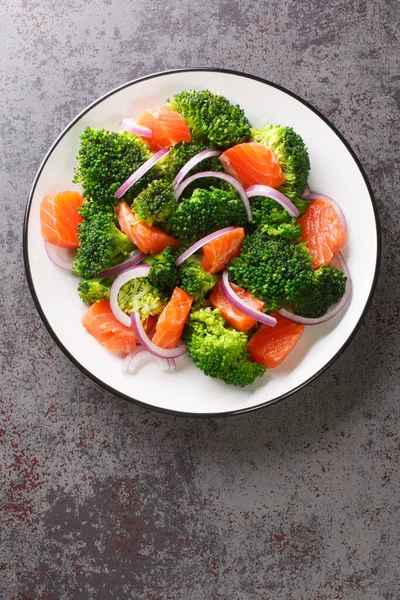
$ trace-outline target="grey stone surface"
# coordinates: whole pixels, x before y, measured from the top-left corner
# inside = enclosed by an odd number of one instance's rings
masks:
[[[3,285],[0,302],[2,375],[0,420],[1,460],[0,515],[0,598],[6,600],[134,599],[139,600],[392,600],[400,598],[399,401],[399,87],[399,5],[397,0],[347,0],[321,1],[179,0],[175,2],[114,0],[0,0],[2,125],[1,130],[1,234]],[[352,344],[328,372],[294,396],[258,413],[218,420],[193,420],[152,413],[114,397],[80,374],[56,346],[36,313],[25,279],[22,256],[22,220],[30,186],[43,155],[59,132],[81,109],[104,92],[135,77],[165,69],[188,66],[224,67],[246,71],[282,84],[312,102],[346,135],[367,170],[379,207],[383,237],[382,266],[377,291],[362,326]]]

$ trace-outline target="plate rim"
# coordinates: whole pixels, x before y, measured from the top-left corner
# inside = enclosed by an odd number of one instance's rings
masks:
[[[104,389],[121,398],[148,410],[170,415],[191,418],[218,418],[239,415],[263,409],[289,397],[308,385],[323,373],[344,353],[355,337],[362,323],[364,317],[369,307],[377,286],[381,260],[381,229],[377,203],[373,193],[371,185],[363,166],[350,144],[332,122],[310,103],[295,93],[283,86],[261,77],[244,72],[232,69],[205,67],[188,67],[167,70],[145,75],[124,83],[107,92],[88,105],[71,120],[56,138],[45,155],[38,168],[31,187],[27,204],[25,210],[23,226],[23,253],[24,267],[30,293],[37,311],[48,332],[64,354],[78,369],[98,385]],[[127,395],[117,390],[94,375],[79,362],[64,345],[55,333],[47,319],[37,295],[30,268],[28,246],[28,226],[33,197],[38,181],[47,162],[54,150],[69,130],[89,111],[104,100],[121,90],[143,81],[163,76],[186,72],[212,72],[238,76],[257,81],[284,92],[304,105],[325,122],[338,137],[349,152],[356,164],[365,182],[370,198],[374,214],[377,244],[377,249],[374,276],[366,303],[360,316],[348,338],[332,358],[320,369],[305,381],[289,391],[273,399],[254,406],[235,410],[213,413],[196,413],[173,410],[152,405]]]

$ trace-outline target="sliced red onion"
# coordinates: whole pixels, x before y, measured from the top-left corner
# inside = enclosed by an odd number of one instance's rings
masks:
[[[337,315],[350,301],[352,294],[352,284],[350,274],[346,263],[341,253],[338,253],[334,260],[337,259],[339,266],[343,271],[347,277],[345,294],[343,296],[336,305],[332,306],[326,314],[319,318],[308,318],[297,315],[286,309],[282,308],[278,311],[280,315],[297,323],[308,325],[317,325],[328,321]]]
[[[324,199],[330,203],[334,209],[337,214],[339,221],[344,229],[346,230],[346,220],[343,212],[341,208],[337,202],[330,197],[326,195],[315,192],[309,191],[308,196],[304,199],[312,201],[319,199],[319,198]]]
[[[151,267],[150,265],[140,265],[124,271],[116,277],[110,288],[110,306],[114,316],[119,321],[125,326],[130,327],[131,325],[131,318],[120,309],[118,302],[118,298],[119,292],[122,286],[129,281],[138,277],[147,277],[150,271]]]
[[[119,127],[131,133],[141,136],[151,138],[152,136],[152,131],[150,128],[137,124],[133,119],[129,118],[123,118],[120,123]]]
[[[132,312],[130,315],[132,326],[135,332],[138,342],[148,350],[152,354],[161,358],[174,359],[179,357],[186,353],[186,345],[183,343],[175,348],[171,349],[165,349],[158,346],[151,341],[145,331],[138,312]]]
[[[175,178],[174,187],[177,187],[187,174],[192,169],[199,163],[204,160],[211,157],[217,157],[221,155],[221,151],[209,149],[207,149],[197,154],[186,163],[178,173]]]
[[[170,148],[163,148],[156,153],[135,171],[121,186],[115,193],[115,197],[118,199],[122,197],[131,186],[135,183],[153,166],[162,158],[170,152]]]
[[[131,374],[136,372],[142,365],[154,360],[163,372],[168,372],[176,370],[176,364],[174,359],[168,359],[157,357],[151,354],[142,346],[138,346],[133,354],[127,355],[122,364],[121,372]]]
[[[129,268],[138,265],[147,255],[137,250],[133,250],[130,254],[126,260],[119,264],[102,272],[98,277],[107,277],[117,275]]]
[[[229,283],[228,271],[224,270],[222,274],[221,285],[222,291],[229,302],[239,311],[249,317],[261,323],[274,327],[278,321],[275,318],[251,307],[236,294]]]
[[[282,207],[286,209],[288,213],[291,217],[298,217],[300,213],[296,206],[291,202],[292,201],[279,191],[271,187],[264,185],[252,185],[246,189],[246,193],[249,198],[256,196],[264,196],[269,198],[279,203]]]
[[[248,198],[244,189],[237,179],[232,176],[225,173],[216,172],[212,171],[204,171],[199,173],[198,173],[191,176],[186,179],[175,188],[174,193],[176,199],[178,200],[181,195],[186,187],[196,180],[202,178],[208,177],[212,177],[223,180],[227,182],[235,188],[238,192],[245,208],[248,220],[250,223],[252,220],[252,216],[250,204]]]
[[[307,184],[305,188],[304,192],[302,196],[303,199],[308,199],[309,194],[310,196],[311,191],[309,185]]]
[[[177,258],[175,262],[176,266],[178,266],[184,262],[189,257],[200,249],[209,242],[213,241],[226,233],[232,231],[237,228],[234,226],[231,226],[218,230],[206,236],[198,241],[184,252]]]
[[[75,258],[76,253],[76,249],[63,248],[52,244],[45,240],[45,248],[48,256],[53,263],[58,267],[64,270],[72,272],[73,270],[72,265]]]

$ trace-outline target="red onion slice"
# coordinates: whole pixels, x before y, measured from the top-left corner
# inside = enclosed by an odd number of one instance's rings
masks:
[[[286,309],[282,308],[278,311],[280,315],[295,322],[306,325],[317,325],[328,321],[335,317],[341,310],[343,310],[350,300],[352,295],[352,284],[350,274],[346,263],[341,253],[338,253],[335,259],[337,259],[339,266],[344,272],[347,278],[345,294],[343,296],[336,305],[332,306],[326,314],[319,318],[308,318],[297,315]]]
[[[294,204],[283,194],[279,191],[271,187],[264,185],[252,185],[246,189],[246,193],[249,198],[256,196],[264,196],[269,198],[275,201],[287,210],[288,214],[292,217],[298,217],[300,213]]]
[[[124,271],[116,277],[110,288],[110,306],[114,316],[120,322],[127,327],[131,326],[131,318],[120,309],[118,302],[118,298],[119,292],[122,286],[129,281],[138,277],[147,277],[150,271],[151,267],[150,265],[140,265]]]
[[[133,119],[129,118],[123,118],[120,123],[119,127],[131,133],[141,136],[151,138],[152,136],[152,131],[150,128],[137,124]]]
[[[330,197],[324,194],[320,194],[316,192],[309,191],[308,196],[304,199],[312,201],[319,199],[319,198],[324,199],[331,204],[337,214],[339,221],[344,229],[346,230],[346,220],[343,212],[341,208],[337,202]]]
[[[131,186],[135,183],[153,166],[162,158],[170,152],[170,148],[164,148],[160,150],[149,159],[134,172],[132,174],[121,186],[115,193],[115,197],[118,199],[122,197]]]
[[[174,359],[168,359],[157,357],[151,354],[142,346],[138,346],[133,354],[127,355],[122,364],[121,369],[123,373],[131,374],[136,372],[142,365],[152,361],[157,363],[161,371],[168,372],[176,370],[176,364]]]
[[[222,274],[221,285],[222,291],[229,302],[239,311],[249,317],[259,322],[273,327],[277,324],[277,320],[273,317],[255,309],[246,304],[233,290],[229,282],[228,271],[224,270]]]
[[[45,240],[45,248],[48,256],[51,261],[58,267],[69,272],[73,272],[72,264],[75,258],[76,250],[74,249],[64,248],[52,244]]]
[[[178,266],[184,262],[189,257],[200,249],[209,242],[214,240],[228,232],[232,231],[237,228],[234,226],[231,226],[218,230],[206,236],[198,241],[184,252],[177,258],[175,262],[176,266]]]
[[[112,268],[106,270],[101,273],[98,277],[107,277],[117,275],[129,268],[138,265],[147,255],[137,250],[133,250],[130,254],[126,260]]]
[[[139,312],[132,312],[130,315],[132,326],[135,332],[138,342],[148,350],[153,355],[161,358],[174,359],[179,357],[186,353],[186,345],[183,343],[175,348],[171,349],[165,349],[158,346],[152,342],[146,333],[143,327]]]
[[[187,174],[192,169],[199,163],[204,160],[211,157],[217,157],[221,155],[221,151],[209,149],[206,149],[196,155],[187,162],[178,173],[175,179],[174,184],[174,188],[177,187]]]
[[[223,180],[227,182],[235,188],[238,192],[245,208],[247,217],[249,222],[253,221],[252,220],[252,216],[250,204],[248,198],[244,189],[237,179],[232,176],[225,173],[216,172],[212,171],[205,171],[198,173],[191,176],[186,179],[175,188],[174,193],[176,199],[178,200],[181,195],[186,187],[191,184],[195,180],[207,177],[212,177]]]

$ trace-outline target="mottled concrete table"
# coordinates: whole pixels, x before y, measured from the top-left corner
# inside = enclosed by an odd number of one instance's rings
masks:
[[[161,2],[117,0],[1,0],[1,87],[4,117],[1,132],[1,240],[2,250],[1,341],[2,374],[0,423],[1,459],[0,599],[9,600],[123,600],[312,600],[400,599],[399,432],[399,175],[399,3],[395,0],[276,1],[220,0]],[[189,66],[207,66],[240,69],[282,84],[312,102],[346,135],[367,170],[379,207],[383,234],[382,270],[374,300],[353,343],[328,372],[296,395],[256,414],[218,420],[193,420],[155,414],[112,396],[81,374],[58,349],[37,315],[26,284],[22,258],[22,220],[30,186],[42,156],[62,128],[93,99],[125,81],[159,70]]]

